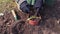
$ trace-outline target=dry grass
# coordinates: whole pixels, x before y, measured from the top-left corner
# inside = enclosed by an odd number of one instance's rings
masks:
[[[7,9],[8,10],[12,10],[10,9],[14,8],[14,7],[16,4],[11,0],[0,0],[0,12],[2,12]]]

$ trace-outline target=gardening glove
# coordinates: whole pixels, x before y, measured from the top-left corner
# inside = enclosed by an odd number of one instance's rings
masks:
[[[30,10],[28,5],[27,2],[23,2],[20,6],[20,8],[23,12],[28,13],[29,13]]]
[[[35,15],[36,17],[39,11],[39,8],[34,8]]]
[[[40,10],[43,5],[43,0],[36,0],[35,5],[34,3],[34,8],[40,8]]]
[[[26,13],[30,13],[28,12],[30,11],[28,7],[24,7],[23,9],[22,7],[22,11]]]

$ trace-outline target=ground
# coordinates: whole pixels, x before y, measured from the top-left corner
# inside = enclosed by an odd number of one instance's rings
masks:
[[[50,34],[52,33],[52,34],[60,34],[60,1],[58,0],[57,1],[54,6],[50,7],[50,6],[46,6],[45,4],[44,9],[40,11],[42,17],[42,20],[40,21],[40,24],[42,26],[43,29],[42,30],[44,32],[44,34],[48,34],[48,32],[50,32]],[[9,12],[8,11],[4,12],[4,16],[2,16],[0,17],[0,32],[1,34],[12,34],[12,27],[14,31],[14,28],[17,28],[17,30],[15,30],[16,31],[19,30],[19,29],[21,27],[20,25],[22,25],[22,26],[24,25],[24,22],[21,22],[21,20],[17,20],[17,21],[15,21],[13,15]],[[19,15],[19,17],[22,16],[22,19],[26,18],[26,15],[24,15],[21,12],[18,12]],[[23,30],[23,26],[21,31]],[[17,10],[18,11],[18,10]],[[23,15],[23,16],[22,15]],[[24,17],[23,17],[24,16]],[[21,22],[21,23],[20,22]],[[23,24],[22,24],[23,23]],[[19,32],[20,32],[20,31]]]

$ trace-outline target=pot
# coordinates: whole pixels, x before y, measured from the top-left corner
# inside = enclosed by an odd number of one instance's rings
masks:
[[[32,25],[37,25],[39,23],[35,20],[29,20],[29,24]]]

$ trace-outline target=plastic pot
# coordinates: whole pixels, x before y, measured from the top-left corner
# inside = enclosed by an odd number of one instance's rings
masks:
[[[33,20],[29,20],[29,24],[32,25],[37,25],[39,23],[37,21]]]

